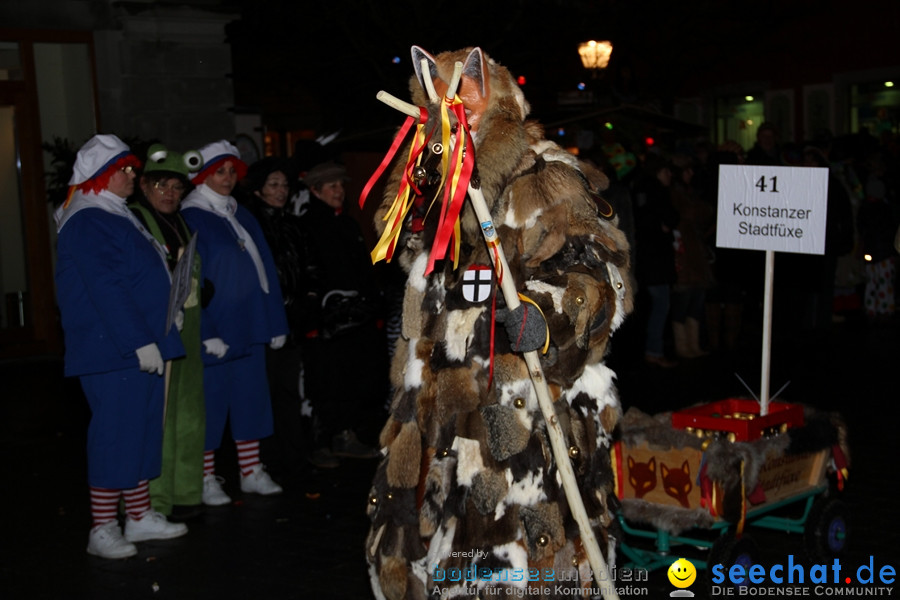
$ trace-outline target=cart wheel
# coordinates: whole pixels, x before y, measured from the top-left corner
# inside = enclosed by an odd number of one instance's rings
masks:
[[[715,596],[712,589],[713,585],[719,588],[743,588],[751,584],[746,577],[742,583],[732,583],[726,575],[733,565],[741,565],[747,574],[752,565],[756,564],[759,553],[756,543],[746,534],[738,539],[733,533],[728,532],[717,538],[710,549],[707,561],[707,582],[711,598]],[[726,576],[724,583],[713,584],[712,579],[713,575],[712,571],[714,566],[719,564],[723,565]]]
[[[804,543],[808,557],[815,563],[820,564],[845,555],[849,531],[847,513],[845,504],[840,500],[824,496],[817,499],[813,505],[804,528]]]

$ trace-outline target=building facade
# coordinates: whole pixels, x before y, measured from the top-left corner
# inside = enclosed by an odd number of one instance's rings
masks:
[[[55,228],[52,223],[53,197],[68,181],[66,158],[95,133],[114,133],[124,140],[160,140],[181,152],[218,139],[234,139],[241,121],[234,110],[230,49],[224,27],[239,16],[226,2],[194,2],[189,6],[156,2],[44,0],[0,3],[0,216],[0,357],[57,353],[62,347],[53,283]]]

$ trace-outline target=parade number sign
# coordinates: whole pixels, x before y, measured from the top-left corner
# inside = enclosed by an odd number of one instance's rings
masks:
[[[721,165],[719,173],[717,234],[716,243],[718,247],[814,254],[824,254],[827,208],[828,170],[824,168],[802,167],[783,167],[740,165]]]

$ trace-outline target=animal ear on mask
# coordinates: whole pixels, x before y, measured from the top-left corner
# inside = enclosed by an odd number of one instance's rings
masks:
[[[422,60],[426,61],[431,80],[433,81],[439,78],[438,71],[435,59],[432,55],[420,47],[415,45],[411,49],[412,60],[416,77],[423,89],[427,91],[426,84],[423,78],[422,69]]]
[[[488,96],[488,86],[489,82],[484,69],[484,57],[481,49],[478,46],[469,52],[463,67],[462,76],[473,80],[478,86],[482,97]]]

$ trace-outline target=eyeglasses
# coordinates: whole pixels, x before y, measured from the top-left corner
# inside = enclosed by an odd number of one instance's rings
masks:
[[[158,181],[153,184],[154,189],[162,194],[165,194],[169,192],[173,192],[178,195],[182,194],[185,190],[184,186],[178,183],[165,185],[162,181]]]

